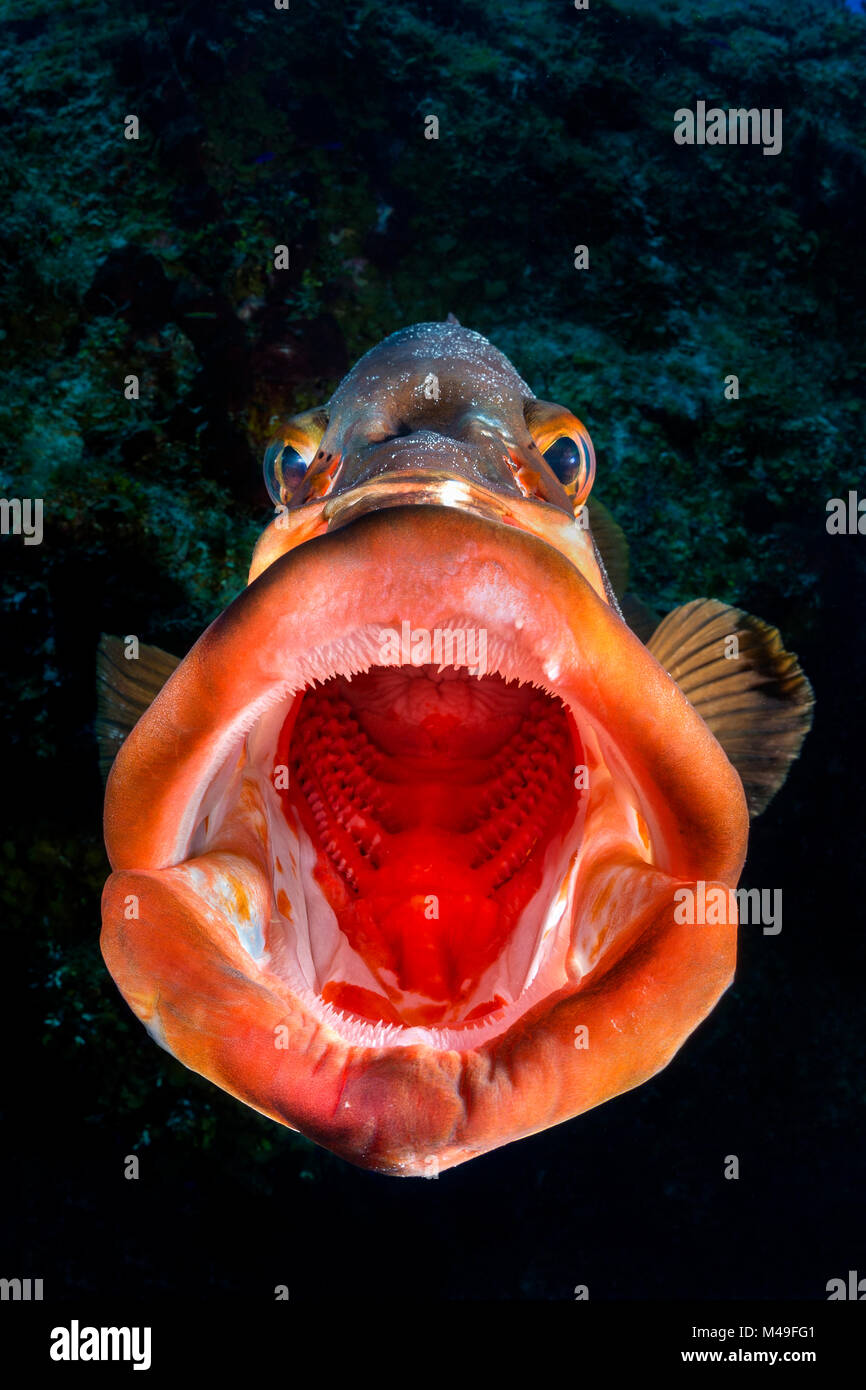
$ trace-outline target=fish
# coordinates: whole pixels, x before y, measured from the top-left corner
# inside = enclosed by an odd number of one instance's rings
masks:
[[[325,405],[281,421],[263,461],[274,512],[253,551],[248,584],[181,659],[142,644],[134,661],[120,638],[101,639],[97,730],[107,776],[103,830],[111,868],[102,899],[101,954],[123,997],[157,1044],[239,1101],[363,1169],[426,1178],[566,1121],[655,1077],[717,1004],[735,974],[739,882],[751,823],[782,785],[812,722],[813,690],[776,629],[727,603],[699,597],[661,618],[628,591],[628,543],[613,516],[591,496],[597,465],[589,429],[566,406],[537,398],[503,352],[452,317],[399,330],[362,356]],[[687,896],[700,903],[730,902],[730,911],[682,912]]]

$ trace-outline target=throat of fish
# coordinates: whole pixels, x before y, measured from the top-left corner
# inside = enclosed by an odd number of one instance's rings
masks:
[[[544,916],[530,910],[577,818],[582,791],[575,786],[574,767],[584,762],[578,731],[560,701],[537,689],[491,674],[472,676],[465,669],[374,668],[351,680],[338,676],[306,692],[279,732],[277,763],[289,770],[280,794],[288,826],[301,828],[312,863],[312,875],[341,937],[320,982],[320,997],[337,1010],[379,1024],[449,1028],[484,1019],[508,1006],[532,972],[544,932]]]

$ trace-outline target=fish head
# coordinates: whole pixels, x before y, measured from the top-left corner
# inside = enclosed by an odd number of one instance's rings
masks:
[[[424,324],[395,335],[361,359],[325,407],[286,422],[265,460],[277,514],[256,546],[248,587],[200,638],[123,744],[108,781],[105,827],[113,871],[103,899],[103,954],[126,999],[163,1047],[246,1103],[364,1168],[424,1177],[572,1117],[644,1081],[665,1065],[732,980],[737,913],[689,914],[687,903],[735,886],[745,855],[748,818],[740,779],[705,723],[620,616],[583,515],[596,464],[586,427],[564,407],[537,400],[507,360],[483,338],[456,325]]]
[[[446,506],[539,535],[568,555],[596,587],[602,585],[595,550],[587,534],[584,509],[595,475],[595,456],[588,430],[566,407],[536,398],[505,356],[479,334],[453,323],[428,323],[398,332],[368,352],[345,378],[328,405],[285,421],[265,453],[265,479],[278,513],[256,547],[249,578],[253,579],[277,556],[308,539],[385,508],[418,503]]]

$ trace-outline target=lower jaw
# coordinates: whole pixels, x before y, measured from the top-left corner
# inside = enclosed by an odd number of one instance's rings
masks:
[[[733,978],[736,946],[735,923],[700,927],[677,923],[668,879],[633,868],[632,890],[643,897],[631,947],[610,966],[549,992],[546,986],[528,993],[500,1018],[446,1033],[378,1025],[333,1010],[302,983],[298,988],[241,944],[232,917],[240,895],[246,903],[246,930],[267,919],[270,896],[265,874],[250,856],[215,851],[186,864],[155,872],[116,872],[108,881],[103,899],[102,950],[110,971],[128,1002],[156,1041],[178,1059],[254,1109],[361,1167],[398,1176],[429,1176],[568,1119],[644,1082],[662,1069],[716,1003]]]

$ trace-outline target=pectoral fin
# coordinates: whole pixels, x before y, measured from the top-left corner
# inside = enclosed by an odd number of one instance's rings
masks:
[[[660,623],[647,644],[650,651],[674,679],[720,743],[742,780],[752,818],[761,813],[782,785],[812,723],[813,691],[795,655],[785,650],[779,631],[753,616],[715,600],[697,599],[672,611]]]
[[[127,659],[125,655],[126,646],[122,639],[102,634],[97,653],[97,711],[95,726],[101,773],[105,780],[121,744],[179,664],[180,659],[155,646],[140,645],[136,659]]]

